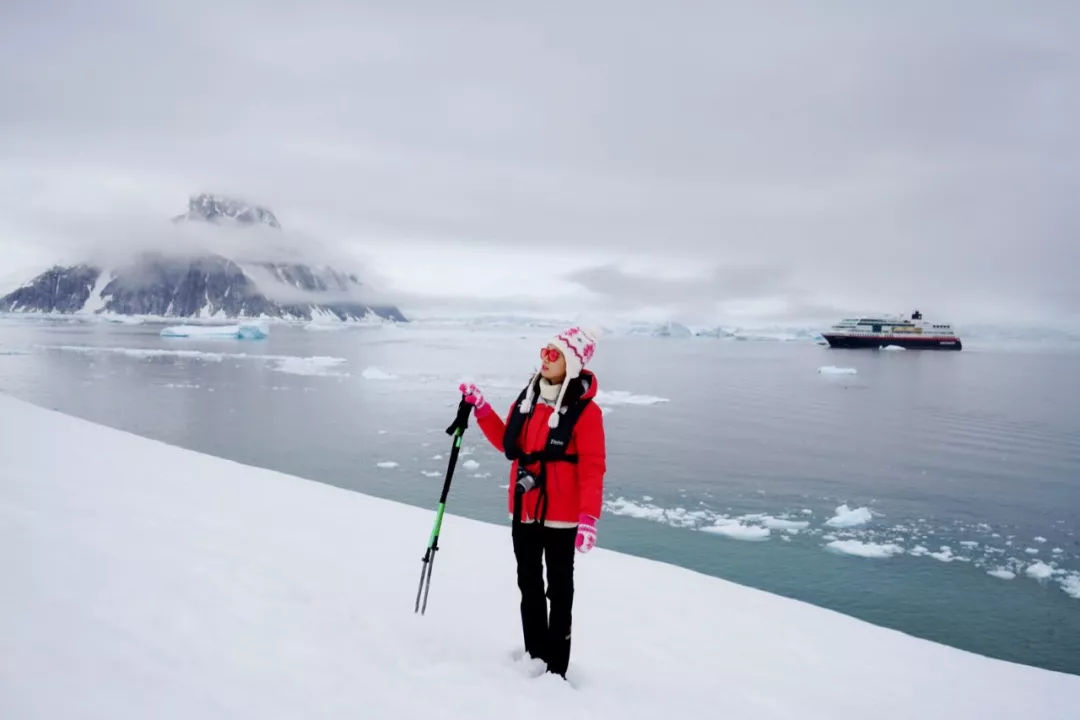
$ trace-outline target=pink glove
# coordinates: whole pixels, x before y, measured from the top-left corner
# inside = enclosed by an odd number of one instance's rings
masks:
[[[595,525],[598,519],[590,515],[583,513],[579,515],[578,528],[575,544],[577,551],[583,553],[587,553],[595,546],[597,537],[597,531]]]
[[[490,405],[484,398],[482,393],[476,385],[471,383],[468,384],[462,383],[459,387],[460,392],[465,396],[465,401],[469,404],[473,406],[475,415],[477,419],[482,418],[491,413],[492,410]]]

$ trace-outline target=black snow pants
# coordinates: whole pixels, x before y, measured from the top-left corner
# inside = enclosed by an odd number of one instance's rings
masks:
[[[571,638],[571,615],[574,589],[573,580],[576,528],[550,528],[537,523],[515,524],[513,531],[513,544],[517,565],[517,580],[521,595],[521,614],[525,648],[531,656],[545,661],[549,672],[565,677],[569,661]],[[547,562],[547,587],[546,598],[542,560]]]

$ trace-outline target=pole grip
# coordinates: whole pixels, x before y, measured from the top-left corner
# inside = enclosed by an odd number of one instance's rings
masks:
[[[468,420],[472,410],[472,406],[465,399],[463,394],[459,404],[456,416],[452,424],[446,430],[446,435],[453,435],[460,430],[462,434],[468,425]]]

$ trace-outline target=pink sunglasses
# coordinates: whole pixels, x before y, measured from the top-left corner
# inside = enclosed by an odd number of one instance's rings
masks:
[[[540,356],[542,360],[551,363],[558,361],[561,356],[560,352],[554,348],[542,347],[540,351]]]

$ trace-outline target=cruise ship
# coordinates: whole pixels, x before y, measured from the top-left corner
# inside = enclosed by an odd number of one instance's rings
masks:
[[[949,324],[935,324],[924,321],[921,313],[917,309],[909,317],[865,317],[842,320],[821,334],[832,348],[880,348],[890,346],[897,346],[909,349],[962,350],[962,343]]]

